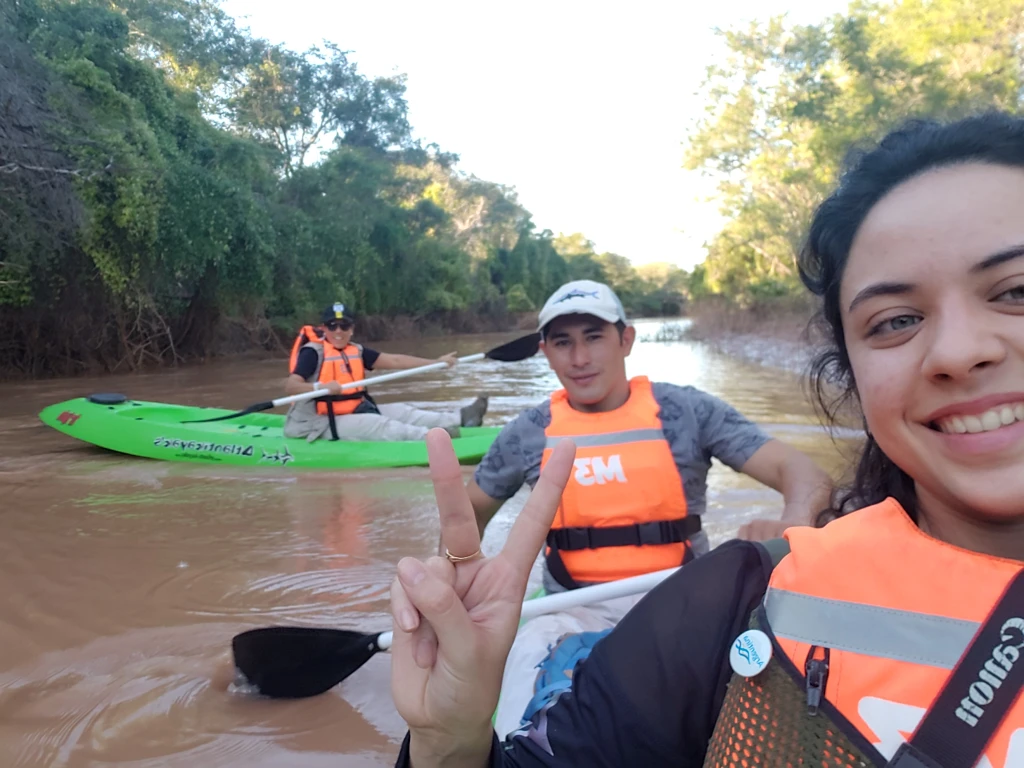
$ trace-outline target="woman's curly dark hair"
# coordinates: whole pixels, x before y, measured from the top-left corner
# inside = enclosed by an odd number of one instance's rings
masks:
[[[1024,119],[1002,112],[992,111],[947,123],[928,120],[911,120],[887,135],[878,145],[867,149],[855,149],[846,157],[836,190],[818,206],[797,261],[802,282],[821,302],[814,322],[827,344],[812,362],[810,373],[813,396],[833,424],[842,406],[857,402],[858,393],[844,339],[840,302],[840,286],[853,240],[872,207],[896,186],[928,170],[971,162],[1024,167]],[[917,521],[915,482],[882,451],[869,432],[851,483],[837,494],[830,509],[823,511],[819,523],[892,496]]]

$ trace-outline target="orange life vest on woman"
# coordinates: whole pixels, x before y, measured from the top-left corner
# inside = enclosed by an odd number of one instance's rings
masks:
[[[658,405],[646,376],[630,379],[630,396],[624,405],[610,412],[584,413],[571,408],[566,391],[561,389],[551,397],[551,417],[541,464],[543,468],[560,439],[571,437],[577,446],[574,471],[566,486],[547,541],[546,558],[550,575],[569,589],[587,583],[611,581],[677,566],[693,556],[687,539],[701,529],[699,517],[689,516],[681,477],[662,429]]]
[[[301,349],[308,346],[316,350],[319,358],[319,367],[314,378],[323,385],[333,381],[343,384],[364,380],[366,374],[360,346],[350,343],[341,350],[337,349],[327,341],[319,331],[312,326],[304,326],[293,344],[288,371],[294,370]],[[342,395],[328,395],[316,399],[317,412],[323,415],[343,415],[353,413],[362,401],[366,391],[365,387],[346,390]]]
[[[785,654],[802,673],[811,659],[827,660],[823,696],[888,760],[914,731],[979,629],[1023,564],[957,548],[922,533],[895,500],[889,499],[818,528],[796,527],[785,532],[792,552],[774,569],[764,601],[766,619]],[[984,713],[985,699],[1006,675],[1007,664],[1024,663],[1024,632],[1019,628],[1003,635],[1004,646],[995,647],[992,659],[979,669],[979,690],[967,689],[956,716],[963,719]],[[984,768],[1007,768],[1024,765],[1024,697],[1018,697],[985,749]]]

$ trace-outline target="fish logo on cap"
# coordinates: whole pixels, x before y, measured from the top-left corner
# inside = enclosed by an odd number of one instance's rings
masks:
[[[598,297],[598,291],[583,291],[578,289],[574,289],[569,291],[557,299],[554,303],[556,304],[576,298],[587,298],[588,296],[597,299]]]

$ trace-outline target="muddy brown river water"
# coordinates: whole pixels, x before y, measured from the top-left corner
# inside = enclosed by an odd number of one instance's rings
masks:
[[[373,631],[389,629],[388,586],[400,557],[433,555],[439,531],[427,469],[352,471],[246,470],[138,459],[96,449],[42,426],[36,414],[49,403],[96,392],[120,392],[137,399],[237,408],[281,395],[284,360],[237,360],[150,374],[0,385],[0,766],[34,768],[243,766],[251,768],[391,766],[406,728],[391,702],[389,657],[380,653],[342,684],[316,699],[272,702],[230,692],[230,637],[248,628],[276,624],[331,626]],[[852,431],[837,442],[820,426],[794,375],[717,354],[699,343],[640,341],[628,361],[628,373],[702,388],[729,401],[772,434],[806,451],[830,472],[841,469]],[[558,386],[541,355],[517,364],[482,362],[382,385],[373,392],[380,402],[407,401],[427,408],[468,403],[478,392],[491,396],[487,424],[501,424]],[[717,464],[709,476],[707,530],[714,546],[727,538],[748,518],[780,513],[782,496]],[[483,350],[515,336],[507,334],[384,343],[377,348],[433,356],[458,348],[460,356]],[[526,490],[505,506],[486,531],[485,553],[499,548]],[[638,322],[640,337],[654,335],[660,321]]]

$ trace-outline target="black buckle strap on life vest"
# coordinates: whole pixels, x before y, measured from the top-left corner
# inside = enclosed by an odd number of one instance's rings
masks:
[[[1024,569],[1011,582],[994,608],[984,622],[908,742],[902,745],[888,764],[888,768],[974,768],[987,745],[1018,697],[1024,684]]]
[[[557,549],[551,549],[545,557],[545,562],[548,572],[555,581],[567,590],[571,590],[583,587],[572,577],[559,554]]]
[[[354,392],[352,393],[347,393],[326,395],[315,400],[325,402],[337,402],[358,399],[362,399],[366,396],[364,392]]]
[[[364,397],[360,392],[353,394],[331,395],[315,398],[314,402],[321,402],[326,403],[329,428],[333,441],[337,441],[340,439],[338,433],[336,421],[337,415],[335,412],[332,403],[344,400],[349,400]]]
[[[548,572],[555,581],[567,590],[577,589],[583,586],[572,577],[560,555],[558,545],[551,546],[551,535],[554,531],[549,533],[548,542],[550,549],[544,557]],[[685,565],[694,559],[693,548],[689,543],[688,538],[681,540],[687,543],[684,549],[681,565]],[[691,521],[688,525],[695,533],[701,529],[699,516],[681,518],[682,521]],[[616,530],[624,528],[632,528],[636,526],[623,526],[607,529],[582,528],[574,529],[556,529],[560,531],[575,530],[583,531],[604,530]],[[667,543],[679,543],[679,541],[655,541],[654,544]],[[630,540],[627,544],[635,544],[635,540]],[[580,547],[579,549],[590,548],[588,547]],[[680,521],[667,521],[673,523]]]
[[[329,428],[333,441],[338,441],[339,437],[337,429],[336,416],[332,402],[327,402],[327,413]]]
[[[568,590],[581,588],[583,585],[576,581],[569,572],[557,549],[551,549],[545,557],[545,562],[548,572],[554,580],[564,588]],[[692,546],[688,544],[685,548],[681,565],[691,562],[695,557]]]
[[[693,535],[701,530],[700,516],[688,516],[674,520],[649,522],[631,525],[602,527],[573,527],[552,529],[547,536],[548,547],[564,551],[574,551],[619,546],[640,546],[681,543],[686,541]]]

